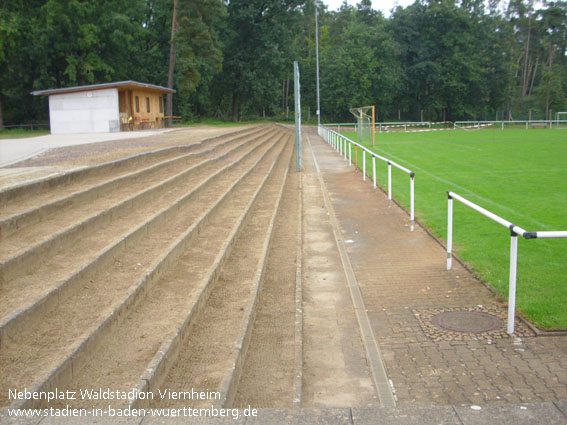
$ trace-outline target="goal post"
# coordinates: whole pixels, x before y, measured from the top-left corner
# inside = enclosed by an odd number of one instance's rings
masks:
[[[567,111],[562,111],[564,112],[557,112],[556,117],[556,128],[559,129],[563,129],[567,128]]]
[[[363,142],[367,140],[372,142],[372,146],[376,145],[375,144],[375,106],[367,106],[363,107],[351,108],[350,111],[357,120],[357,130],[359,141]]]

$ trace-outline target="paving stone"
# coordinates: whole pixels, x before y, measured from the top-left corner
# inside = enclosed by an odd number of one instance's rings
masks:
[[[462,425],[454,410],[450,407],[406,407],[404,408],[364,409],[352,409],[352,412],[354,425],[374,425],[378,424],[399,425],[436,425],[440,424],[449,425],[453,424],[458,425]]]
[[[247,418],[246,425],[279,425],[283,424],[306,425],[352,425],[351,410],[347,408],[342,409],[303,409],[299,410],[285,409],[259,409],[258,416]]]
[[[567,418],[567,401],[558,401],[556,402],[555,403],[556,407],[563,413],[566,418]]]
[[[481,406],[481,410],[475,410],[469,406],[455,406],[455,410],[463,425],[491,425],[495,424],[502,425],[559,425],[567,423],[567,419],[557,407],[552,403],[540,403],[536,404],[527,404],[515,406],[505,405],[487,405]]]

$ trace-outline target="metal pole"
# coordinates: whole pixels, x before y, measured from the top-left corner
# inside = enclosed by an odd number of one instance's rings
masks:
[[[388,198],[391,202],[392,198],[392,169],[391,164],[388,160]]]
[[[366,181],[366,152],[367,151],[363,150],[363,181]]]
[[[410,176],[410,213],[411,227],[411,231],[415,230],[414,229],[415,215],[414,211],[415,197],[414,184],[414,180],[415,174],[411,173]]]
[[[452,245],[453,223],[453,199],[448,193],[448,219],[447,242],[447,270],[451,270],[452,266]]]
[[[296,171],[301,171],[301,113],[300,92],[299,69],[297,61],[294,61],[294,76],[295,108],[295,122],[296,144]]]
[[[350,142],[348,146],[349,148],[349,166],[351,166],[352,162],[352,145]]]
[[[373,171],[373,186],[375,190],[377,186],[376,181],[376,157],[374,156],[372,157]]]
[[[319,126],[321,121],[320,118],[321,114],[320,113],[320,96],[319,73],[319,54],[318,31],[318,19],[317,2],[315,5],[315,9],[316,43],[316,80],[317,102],[317,109],[316,113],[317,113],[318,124]]]
[[[516,300],[516,286],[517,264],[518,240],[518,236],[515,232],[511,231],[510,265],[509,286],[508,314],[507,333],[511,335],[514,333],[515,304]]]

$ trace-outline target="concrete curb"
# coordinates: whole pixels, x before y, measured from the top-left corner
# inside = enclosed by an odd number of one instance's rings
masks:
[[[299,207],[298,234],[296,264],[296,283],[295,304],[296,308],[295,317],[295,327],[296,349],[295,354],[296,374],[294,378],[293,389],[293,404],[294,408],[300,408],[302,401],[303,369],[303,289],[302,285],[303,277],[303,173],[301,171],[299,181]]]

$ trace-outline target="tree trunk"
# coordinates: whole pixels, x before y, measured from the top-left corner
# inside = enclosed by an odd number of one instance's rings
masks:
[[[176,19],[178,0],[174,0],[172,19],[171,39],[170,44],[170,55],[169,59],[168,80],[167,86],[169,89],[173,89],[173,85],[175,62],[175,47],[174,38],[177,26]],[[172,124],[173,106],[173,93],[168,93],[166,97],[166,116],[171,118],[167,118],[166,126],[170,128]]]
[[[0,131],[3,131],[4,128],[3,123],[2,105],[1,100],[1,95],[0,97]]]
[[[531,35],[531,13],[528,19],[528,31],[526,43],[525,54],[524,69],[522,81],[522,102],[527,92],[527,88],[529,81],[528,69],[529,61],[529,51]]]
[[[238,120],[238,109],[239,97],[238,93],[233,93],[232,104],[232,120],[233,122],[237,122]]]
[[[282,82],[282,114],[286,113],[285,112],[285,79],[283,79]]]
[[[528,93],[529,94],[533,93],[533,89],[539,63],[539,55],[536,59],[536,62],[534,72],[533,72],[531,84]]]
[[[288,76],[287,80],[286,89],[285,104],[286,102],[286,119],[290,118],[289,117],[289,102],[288,104],[289,98],[289,84],[290,80]]]

